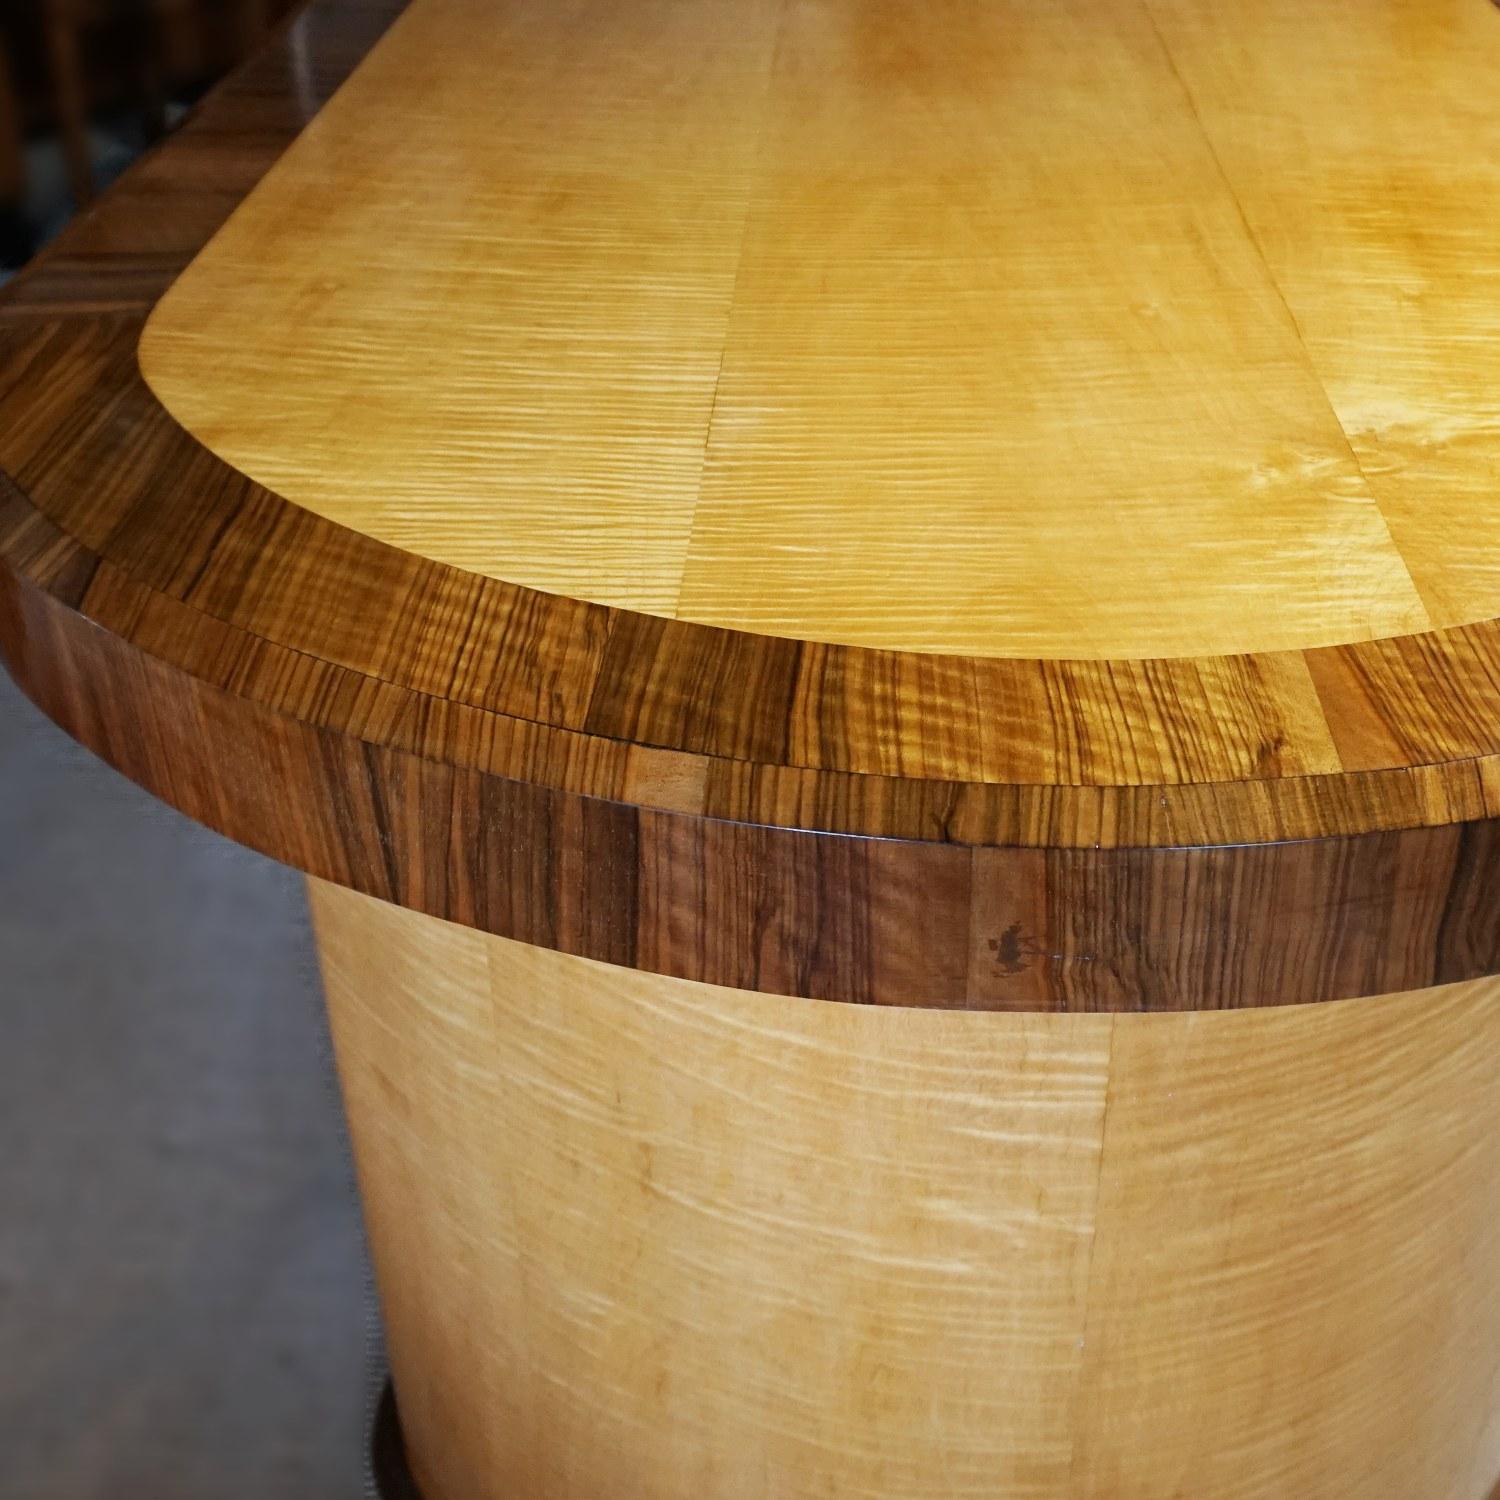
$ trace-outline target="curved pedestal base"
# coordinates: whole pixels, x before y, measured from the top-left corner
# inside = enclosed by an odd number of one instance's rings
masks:
[[[1225,1500],[1485,1500],[1500,1471],[1500,980],[1318,1006],[1168,1015],[1015,1015],[833,1005],[667,980],[510,943],[318,885],[314,901],[331,1018],[412,1472],[427,1500],[806,1500],[840,1494],[875,1500],[1153,1500],[1183,1494]]]

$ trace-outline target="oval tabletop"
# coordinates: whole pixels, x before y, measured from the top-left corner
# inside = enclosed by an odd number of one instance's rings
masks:
[[[1374,995],[1500,971],[1500,394],[1500,13],[1483,0],[1215,4],[1205,1],[641,0],[319,0],[4,294],[0,434],[0,646],[40,706],[123,771],[212,826],[325,879],[497,934],[659,973],[815,998],[950,1007],[1097,1010],[1220,1008]]]

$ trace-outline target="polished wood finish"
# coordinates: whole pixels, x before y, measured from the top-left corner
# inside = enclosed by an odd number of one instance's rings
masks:
[[[1347,562],[1354,579],[1397,553],[1364,543],[1284,575],[1331,644],[1146,658],[1085,659],[945,654],[730,629],[526,587],[406,552],[292,503],[219,459],[176,422],[140,376],[136,352],[155,306],[397,12],[399,0],[321,0],[4,294],[0,460],[0,649],[28,693],[69,730],[153,790],[216,827],[326,879],[504,936],[677,977],[861,1003],[1084,1011],[1223,1008],[1376,994],[1478,976],[1499,969],[1500,620],[1469,619],[1484,600],[1483,420],[1409,433],[1405,479],[1386,485],[1394,447],[1365,455],[1379,504],[1345,496],[1349,511],[1383,516],[1434,627],[1379,639],[1347,638],[1417,621],[1402,590],[1369,584],[1362,627],[1322,587]],[[1365,395],[1387,375],[1407,408],[1433,383],[1484,410],[1484,340],[1458,336],[1475,306],[1492,195],[1476,76],[1500,56],[1500,18],[1489,8],[1384,3],[1360,43],[1387,78],[1392,37],[1466,107],[1472,131],[1424,133],[1432,91],[1417,86],[1384,98],[1387,169],[1350,182],[1349,220],[1386,247],[1376,269],[1426,255],[1422,310],[1354,337],[1374,312],[1330,302],[1291,385],[1271,382],[1291,406],[1360,372]],[[1271,172],[1293,147],[1250,114],[1242,82],[1227,81],[1203,14],[1189,5],[1151,7],[1195,110],[1174,95],[1160,149],[1186,152],[1201,120],[1276,280],[1311,275]],[[985,7],[951,7],[923,52],[877,45],[826,94],[830,142],[879,117],[869,151],[938,151],[927,117],[951,67],[965,122],[982,118],[987,76],[954,61]],[[705,78],[720,77],[719,8],[678,0],[610,20],[605,37],[640,26],[615,106],[646,130],[629,83],[649,80],[656,25],[699,42]],[[443,36],[461,0],[422,0],[371,64],[376,80],[491,56],[492,38]],[[244,249],[238,219],[147,332],[148,364],[185,357],[190,310],[243,327],[264,285],[210,309],[197,298]],[[1099,6],[1090,39],[1116,93],[1169,88],[1135,21]],[[1061,141],[1097,176],[1096,119],[1052,20],[1039,20],[1031,86],[1055,67],[1083,115]],[[270,196],[304,191],[324,133],[333,163],[370,94],[358,86],[265,185]],[[1243,255],[1198,144],[1193,172],[1163,172],[1157,191],[1205,206],[1224,254]],[[1262,0],[1233,14],[1238,48],[1260,58],[1288,45],[1284,9]],[[745,328],[725,351],[732,411],[751,401],[770,330]],[[274,235],[252,196],[243,222],[298,285],[306,230],[283,219]],[[1455,152],[1453,204],[1413,235],[1427,155]],[[592,17],[588,7],[534,12],[511,40],[563,57],[551,27]],[[1279,528],[1325,512],[1289,458]],[[502,144],[544,149],[525,91],[499,120]],[[704,534],[729,581],[745,492]],[[1429,531],[1400,509],[1430,469],[1446,520]],[[1220,340],[1204,370],[1269,421]],[[1131,554],[1132,608],[1181,578]],[[1374,104],[1340,95],[1324,117],[1336,145]],[[778,400],[811,402],[812,363],[776,373]],[[1250,317],[1238,271],[1204,319]],[[574,223],[563,201],[539,221],[536,255]],[[361,219],[355,193],[329,196],[330,234]],[[874,40],[909,37],[892,7],[870,5]],[[570,318],[556,260],[528,274]],[[829,3],[792,8],[790,43],[818,16],[847,14]],[[789,99],[801,98],[801,43],[780,55]],[[887,394],[873,363],[852,404],[866,413]],[[361,289],[343,358],[381,304]],[[866,184],[886,213],[869,232],[894,232],[900,201]],[[767,126],[771,161],[797,163],[801,149]],[[329,345],[309,311],[308,349],[326,375]],[[738,494],[750,447],[715,469]],[[395,479],[370,484],[370,512],[389,513]],[[378,174],[340,179],[384,202]],[[1294,355],[1281,319],[1271,368]],[[1305,110],[1288,84],[1274,82],[1279,108]],[[1086,429],[1068,428],[1067,452],[1087,451]],[[912,213],[912,235],[936,233],[931,215]],[[1025,608],[1047,616],[1044,578]],[[471,299],[495,277],[452,283]],[[1127,353],[1117,316],[1106,353]],[[760,595],[752,576],[720,595]],[[1102,649],[1074,619],[1078,650]],[[546,409],[567,427],[573,398]],[[1150,383],[1150,350],[1129,378]],[[1122,318],[1119,285],[1099,291]]]
[[[310,102],[291,78],[292,44],[274,50],[10,293],[6,313],[14,381],[4,396],[1,458],[20,486],[3,499],[8,656],[28,690],[70,728],[178,805],[320,875],[501,933],[672,974],[847,999],[1008,1008],[1176,1008],[1339,997],[1488,972],[1494,963],[1490,860],[1494,740],[1490,623],[1307,651],[1149,661],[991,660],[852,648],[705,628],[529,591],[402,554],[293,508],[205,453],[159,406],[136,374],[133,346],[157,297],[291,136]],[[387,17],[387,7],[347,5],[311,9],[293,41],[323,58],[318,85],[332,84]],[[245,761],[235,784],[198,784],[180,768],[208,752]],[[943,957],[913,971],[917,929]],[[1310,935],[1294,953],[1277,936],[1292,926]],[[135,690],[114,696],[128,662]]]
[[[895,5],[882,0],[575,0],[318,0],[0,300],[0,652],[30,695],[73,734],[179,808],[310,873],[330,1010],[413,1472],[427,1500],[802,1496],[1478,1500],[1500,1473],[1500,624],[1492,605],[1490,258],[1498,219],[1500,15],[1481,5],[1380,0],[1307,19],[1289,1]]]
[[[1314,1007],[1270,1007],[1232,1016],[995,1016],[842,1006],[666,980],[486,936],[316,882],[312,894],[336,1048],[413,1470],[426,1500],[872,1496],[1274,1500],[1481,1500],[1500,1475],[1500,1088],[1500,980]]]
[[[1497,602],[1489,392],[1498,381],[1487,251],[1500,233],[1495,18],[1479,4],[1306,15],[1298,4],[889,4],[747,0],[728,27],[716,7],[658,0],[581,15],[546,1],[425,0],[164,299],[142,341],[145,377],[175,415],[221,456],[304,507],[412,551],[536,588],[686,619],[809,639],[982,655],[1120,658],[1311,648],[1487,619]]]
[[[409,550],[540,589],[685,619],[824,641],[983,655],[1121,658],[1317,646],[1426,629],[1431,622],[1405,553],[1418,550],[1449,591],[1479,542],[1452,518],[1473,493],[1408,508],[1404,551],[1393,539],[1380,494],[1395,462],[1376,427],[1361,461],[1325,381],[1299,329],[1311,309],[1396,360],[1433,360],[1452,382],[1455,346],[1395,301],[1325,278],[1286,301],[1219,156],[1236,120],[1208,129],[1175,71],[1178,33],[1193,32],[1191,83],[1215,61],[1195,33],[1229,53],[1266,17],[1203,4],[870,4],[868,0],[745,0],[728,26],[719,7],[662,0],[578,11],[537,0],[423,0],[161,302],[142,340],[142,371],[170,411],[223,458],[302,506]],[[1327,188],[1288,170],[1326,130],[1318,93],[1280,91],[1281,155],[1262,152],[1255,184],[1285,219]],[[1493,50],[1477,49],[1437,93],[1383,90],[1345,104],[1350,137],[1363,110],[1396,113],[1411,132],[1491,99]],[[1500,192],[1464,203],[1477,251],[1500,230]],[[1391,69],[1408,44],[1393,31],[1365,29],[1361,60]],[[1439,318],[1470,266],[1462,261],[1423,296]],[[1350,193],[1356,209],[1389,216],[1390,180]],[[1494,578],[1455,622],[1492,613]],[[1462,370],[1479,387],[1491,380],[1481,349]]]

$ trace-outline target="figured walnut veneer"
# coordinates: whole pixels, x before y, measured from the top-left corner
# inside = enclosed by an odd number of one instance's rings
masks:
[[[301,332],[293,303],[233,302],[220,278],[250,243],[262,259],[284,252],[287,288],[329,269],[313,256],[318,151],[336,166],[368,93],[355,85],[268,185],[306,209],[273,235],[250,192],[401,7],[393,0],[320,0],[3,294],[0,435],[0,649],[23,687],[50,715],[132,777],[209,824],[326,879],[503,936],[683,978],[836,1000],[1000,1009],[1128,1010],[1233,1007],[1374,994],[1487,975],[1500,965],[1500,622],[1489,618],[1488,389],[1482,343],[1494,128],[1476,83],[1500,55],[1500,20],[1488,7],[1381,5],[1361,23],[1366,85],[1335,79],[1311,115],[1291,105],[1316,80],[1272,69],[1292,12],[1270,2],[1235,10],[1240,62],[1230,69],[1196,7],[1152,5],[1153,32],[1118,17],[1090,40],[1124,102],[1162,90],[1152,202],[1173,247],[1203,193],[1202,252],[1218,268],[1173,315],[1178,358],[1199,315],[1226,422],[1314,424],[1324,445],[1350,440],[1331,491],[1297,492],[1326,471],[1316,453],[1259,476],[1285,503],[1264,545],[1299,560],[1281,582],[1304,603],[1338,573],[1338,607],[1294,610],[1299,647],[1141,658],[1125,618],[1119,655],[1089,634],[1084,657],[956,653],[848,644],[849,620],[802,621],[759,573],[735,573],[783,502],[799,512],[821,471],[784,464],[785,433],[766,452],[789,486],[756,521],[755,446],[712,444],[705,472],[727,497],[701,514],[706,571],[684,570],[674,619],[457,569],[292,504],[309,449],[290,443],[287,500],[209,451],[217,443],[255,469],[244,423],[194,439],[160,403],[136,365],[148,317],[186,269],[145,347],[174,403],[215,403],[213,360],[195,386],[162,373],[173,344],[223,352],[224,391],[240,389],[235,352],[215,344],[217,317],[262,352]],[[911,123],[951,70],[969,122],[1006,75],[960,68],[951,35],[933,54],[875,45],[827,90],[822,157],[795,123],[831,4],[787,7],[782,112],[768,118],[764,152],[831,182],[827,234],[855,234],[837,160],[885,89],[906,102],[861,147],[930,170],[935,140]],[[773,234],[788,208],[758,201],[744,275],[786,291],[786,324],[739,323],[722,344],[725,410],[834,411],[819,395],[823,355],[851,368],[861,411],[888,400],[875,355],[792,338],[821,304],[791,273],[803,252],[862,275],[853,247]],[[324,219],[347,282],[381,257],[360,201],[392,214],[393,187],[347,174]],[[844,534],[890,514],[881,455],[891,432],[839,451],[880,493],[822,524],[833,577],[866,577]],[[1029,90],[1056,65],[1081,116],[1050,119],[1022,161],[1099,122],[1053,19],[1036,21]],[[425,0],[372,63],[374,79],[447,65],[421,43],[460,0]],[[285,369],[292,409],[383,305],[356,297],[354,332],[333,341],[309,307],[308,366]],[[1094,548],[1087,497],[1058,465],[1037,526],[1071,514],[1068,547]],[[1382,80],[1378,167],[1327,186]],[[1163,620],[1199,586],[1193,546],[1166,572],[1136,566],[1132,588],[1156,587]],[[1326,124],[1329,146],[1292,199],[1275,184],[1277,163],[1310,158],[1286,119]],[[377,518],[399,511],[407,475],[376,467],[345,496]],[[1233,556],[1248,492],[1214,489],[1209,462],[1190,492],[1224,504],[1223,557]],[[495,113],[500,138],[545,148],[529,94]],[[687,29],[717,58],[707,16],[685,0],[637,13]],[[1471,129],[1431,124],[1433,79],[1463,103]],[[936,504],[944,469],[924,447],[912,513]],[[524,424],[483,475],[522,482]],[[968,526],[980,526],[970,451],[954,452]],[[1237,374],[1234,357],[1264,335],[1278,351]],[[1258,85],[1277,128],[1242,128]],[[410,346],[414,388],[447,368]],[[1277,613],[1280,582],[1233,618]],[[1113,338],[1131,305],[1105,282]],[[1027,617],[1044,623],[1057,591],[1038,586]],[[944,10],[960,37],[984,6]],[[650,482],[648,422],[631,482]],[[1367,545],[1349,534],[1379,514],[1386,531]],[[1409,90],[1389,75],[1396,53],[1413,60]],[[1068,425],[1067,450],[1088,452],[1089,428]],[[1324,19],[1311,57],[1345,35]],[[448,165],[484,176],[478,149]],[[790,364],[767,362],[784,325]],[[1381,323],[1381,295],[1411,302]],[[942,226],[912,210],[918,240]],[[1106,264],[1097,236],[1078,266]],[[1354,267],[1369,285],[1340,301]],[[1318,206],[1303,226],[1287,203]]]

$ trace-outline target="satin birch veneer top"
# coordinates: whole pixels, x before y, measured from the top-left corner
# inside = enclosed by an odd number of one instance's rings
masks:
[[[1212,4],[1207,0],[740,0],[321,0],[6,294],[0,428],[0,645],[27,690],[76,735],[182,808],[321,877],[505,936],[681,977],[834,999],[1012,1008],[1153,1009],[1348,998],[1500,970],[1500,505],[1500,12],[1480,0]]]
[[[871,646],[1014,657],[1114,658],[1260,651],[1368,640],[1500,614],[1500,509],[1490,504],[1500,432],[1500,111],[1494,106],[1500,27],[1485,5],[1115,0],[640,0],[633,4],[420,0],[158,307],[142,345],[145,378],[178,420],[236,467],[318,514],[438,560],[556,593],[716,625]]]

